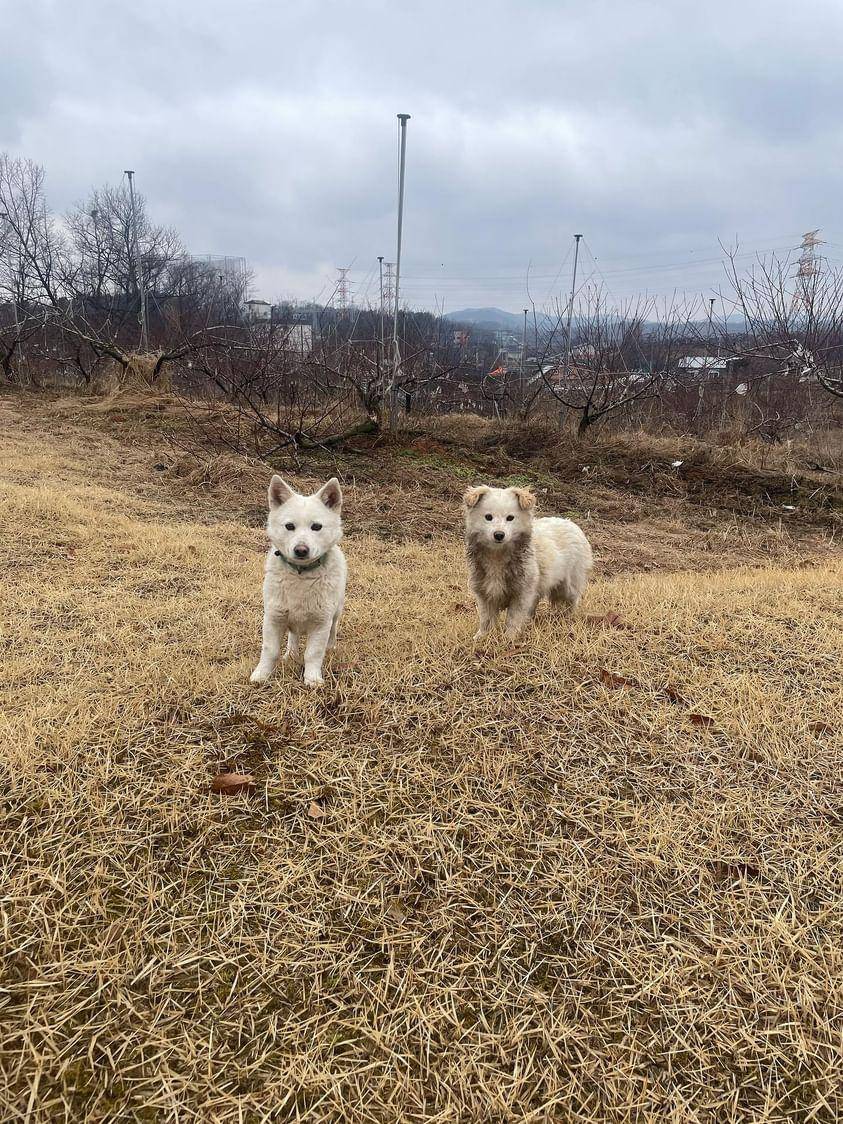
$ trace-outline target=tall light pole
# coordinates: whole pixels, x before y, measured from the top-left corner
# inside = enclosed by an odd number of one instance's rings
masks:
[[[523,408],[525,396],[525,372],[527,341],[527,327],[528,309],[523,309],[524,318],[520,368],[520,395],[522,408]]]
[[[575,252],[573,266],[571,290],[568,309],[566,333],[567,334],[565,359],[563,375],[566,382],[569,374],[572,344],[571,335],[574,300],[575,296],[578,256],[579,244],[583,234],[575,234]]]
[[[148,337],[146,295],[144,285],[142,264],[140,258],[138,232],[138,221],[133,181],[134,177],[134,170],[124,170],[128,179],[132,214],[133,252],[139,299],[139,316],[141,329],[140,344],[141,352],[149,351]]]
[[[400,352],[398,322],[400,295],[400,275],[402,243],[406,139],[407,122],[411,115],[402,113],[397,115],[399,123],[400,141],[399,172],[397,226],[397,248],[396,253],[393,322],[393,366],[390,390],[394,394],[395,385],[400,372]],[[392,410],[393,425],[397,419],[394,406]]]

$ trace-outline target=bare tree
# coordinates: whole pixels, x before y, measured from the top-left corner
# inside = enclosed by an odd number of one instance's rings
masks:
[[[176,285],[181,282],[187,257],[181,240],[172,229],[151,223],[143,195],[136,193],[134,207],[127,188],[106,186],[93,191],[84,202],[76,205],[66,216],[65,225],[68,232],[68,256],[73,265],[66,278],[66,285],[75,299],[74,316],[83,317],[90,332],[128,348],[135,346],[134,335],[140,312],[139,271],[150,302],[150,320],[154,337],[160,345],[167,335],[164,313]],[[137,221],[137,248],[132,224]]]
[[[580,436],[602,419],[634,403],[657,398],[662,376],[670,368],[674,350],[687,322],[687,312],[674,300],[659,308],[653,298],[637,298],[618,308],[612,308],[600,286],[588,286],[575,308],[571,341],[567,337],[567,313],[559,305],[540,337],[540,350],[534,362],[530,382],[534,389],[527,399],[527,410],[534,405],[536,390],[544,389],[559,404],[578,416],[577,431]]]
[[[0,155],[0,317],[0,361],[5,378],[10,379],[15,360],[20,360],[24,345],[44,323],[46,312],[45,296],[49,290],[57,292],[62,268],[62,245],[46,207],[43,169],[32,161]]]
[[[722,303],[733,310],[734,325],[725,315],[721,323],[722,345],[736,355],[763,357],[775,363],[783,374],[816,380],[822,388],[835,397],[843,397],[843,271],[823,260],[815,270],[800,275],[792,256],[760,258],[748,272],[740,273],[736,265],[736,250],[730,250],[727,263],[728,287]]]

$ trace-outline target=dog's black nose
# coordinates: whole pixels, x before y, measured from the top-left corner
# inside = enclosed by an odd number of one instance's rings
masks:
[[[505,537],[505,533],[501,531],[495,531],[494,534],[494,539],[499,542],[503,541]]]
[[[305,558],[309,555],[309,550],[308,546],[304,545],[298,545],[294,547],[294,553],[297,558]]]

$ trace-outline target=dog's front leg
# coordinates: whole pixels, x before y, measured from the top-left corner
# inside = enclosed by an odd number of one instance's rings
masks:
[[[305,649],[305,658],[304,683],[310,686],[318,686],[323,684],[322,669],[322,664],[331,632],[331,621],[328,621],[309,633]]]
[[[284,656],[284,661],[292,661],[298,663],[300,660],[300,636],[291,630],[287,634],[287,644]]]
[[[508,638],[512,640],[516,639],[522,630],[531,621],[535,608],[535,602],[532,598],[528,600],[520,600],[512,603],[507,610],[505,631]]]
[[[274,670],[279,659],[282,635],[286,628],[286,620],[266,608],[264,614],[261,656],[258,664],[250,676],[250,681],[254,683],[263,683],[268,679]]]
[[[476,600],[480,621],[478,630],[475,634],[474,639],[479,640],[483,638],[488,633],[495,623],[497,616],[497,610],[488,602],[477,595]]]
[[[338,635],[338,629],[342,616],[345,602],[341,600],[335,613],[332,620],[329,637],[327,644],[327,650],[333,650],[336,646]]]

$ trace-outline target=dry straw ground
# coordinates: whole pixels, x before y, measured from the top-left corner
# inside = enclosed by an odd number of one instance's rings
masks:
[[[529,643],[512,652],[499,640],[475,652],[458,542],[452,536],[394,544],[364,535],[349,540],[351,592],[345,629],[321,694],[308,693],[288,671],[260,690],[245,683],[259,646],[260,534],[236,521],[201,523],[158,496],[124,488],[116,460],[86,470],[76,445],[46,447],[10,433],[2,482],[1,678],[3,979],[0,994],[0,1119],[31,1122],[194,1121],[834,1121],[841,1111],[841,608],[841,565],[827,555],[814,566],[598,578],[578,619],[541,614]],[[255,788],[231,797],[209,791],[220,768],[253,774]],[[619,611],[632,628],[595,627],[585,615]]]

